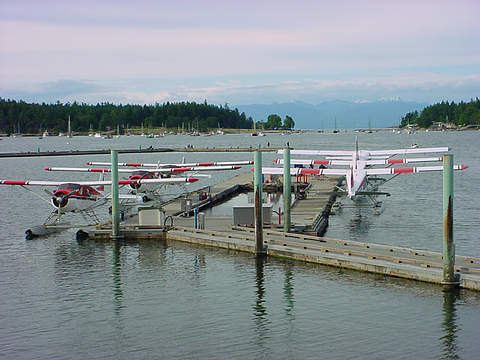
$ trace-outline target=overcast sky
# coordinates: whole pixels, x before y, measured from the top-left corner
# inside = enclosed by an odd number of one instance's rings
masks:
[[[333,1],[191,0],[142,0],[22,1],[0,0],[0,97],[39,102],[72,101],[86,102],[149,103],[172,101],[191,101],[238,105],[243,104],[300,101],[315,103],[333,99],[359,101],[398,98],[405,100],[434,103],[443,100],[461,101],[480,96],[480,1],[405,0],[399,1],[337,0]]]

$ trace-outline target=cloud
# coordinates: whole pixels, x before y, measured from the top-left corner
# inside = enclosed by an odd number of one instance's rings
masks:
[[[265,103],[299,101],[314,103],[330,100],[371,101],[388,98],[401,98],[405,100],[425,102],[434,102],[446,99],[456,101],[472,99],[480,93],[480,74],[455,76],[429,73],[413,73],[400,76],[364,77],[338,80],[307,77],[294,80],[287,79],[283,80],[261,79],[254,76],[248,79],[229,80],[197,79],[184,79],[180,81],[168,79],[135,79],[111,81],[86,81],[64,80],[21,87],[13,90],[2,89],[3,96],[37,102],[70,102],[74,101],[92,103],[103,102],[144,104],[161,103],[168,101],[185,101],[208,102],[220,104],[229,103],[234,104]]]
[[[480,6],[477,1],[402,1],[368,1],[362,2],[339,0],[334,2],[306,1],[197,1],[90,1],[79,2],[46,0],[41,2],[29,1],[0,3],[0,77],[3,94],[25,95],[30,99],[64,99],[91,102],[104,101],[149,103],[153,102],[194,100],[236,103],[302,100],[312,102],[327,98],[364,100],[395,96],[421,101],[443,97],[457,98],[478,93],[478,77],[480,66],[478,14]]]

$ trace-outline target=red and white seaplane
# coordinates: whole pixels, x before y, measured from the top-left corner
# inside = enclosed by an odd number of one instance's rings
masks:
[[[165,181],[168,179],[177,179],[173,176],[180,174],[187,173],[193,173],[207,171],[217,171],[236,170],[241,168],[241,166],[235,165],[222,165],[220,166],[191,166],[155,168],[149,169],[126,169],[122,168],[118,169],[118,173],[125,173],[130,174],[127,179],[131,181],[128,185],[133,193],[146,193],[155,194],[158,189],[159,191],[158,183],[144,181],[151,179],[161,179],[165,180],[162,184],[178,183],[174,181]],[[44,170],[51,171],[89,172],[105,174],[111,172],[111,168],[85,168],[63,167],[48,167]],[[109,163],[101,163],[105,165]],[[130,164],[128,163],[120,163],[123,164]]]
[[[58,222],[63,214],[71,212],[77,212],[89,215],[97,222],[98,219],[93,211],[93,209],[106,203],[111,196],[103,193],[104,185],[112,185],[111,181],[102,180],[96,181],[87,181],[73,182],[64,181],[60,182],[56,181],[47,181],[25,180],[21,181],[11,180],[0,180],[0,185],[5,185],[20,186],[38,196],[43,200],[47,201],[54,209],[45,222],[47,223],[54,218],[53,224]],[[191,183],[197,181],[197,178],[189,177],[182,178],[152,179],[139,179],[119,180],[118,184],[124,186],[140,186],[144,184],[178,183]],[[50,197],[50,199],[46,199],[29,188],[32,187],[57,187],[52,191],[44,190]],[[124,194],[118,195],[121,200],[141,202],[145,200],[143,196]]]
[[[397,164],[432,162],[442,161],[441,157],[391,159],[394,155],[404,155],[430,153],[445,153],[449,151],[449,147],[399,149],[393,150],[358,150],[358,142],[356,138],[354,151],[290,150],[291,154],[326,156],[331,158],[323,160],[290,159],[292,165],[310,166],[310,168],[291,168],[291,175],[336,175],[345,177],[345,186],[339,189],[350,199],[357,201],[366,197],[370,199],[375,207],[379,207],[382,203],[375,200],[375,196],[382,195],[390,196],[390,194],[377,191],[378,187],[391,180],[400,174],[413,173],[419,173],[431,171],[442,171],[444,166],[394,167],[372,168],[376,165],[384,165],[391,166]],[[283,174],[283,168],[262,168],[262,174]],[[465,170],[467,165],[454,165],[454,170]],[[334,166],[343,166],[347,168],[326,168],[327,165]],[[283,159],[277,159],[273,161],[278,164],[283,164]],[[393,175],[387,179],[377,177],[381,175]],[[319,164],[320,168],[314,169],[315,165]],[[282,155],[283,150],[277,152]]]

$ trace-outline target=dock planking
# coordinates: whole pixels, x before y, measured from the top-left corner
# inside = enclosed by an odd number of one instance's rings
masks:
[[[441,253],[365,242],[349,241],[316,236],[311,233],[279,232],[273,224],[270,229],[264,228],[263,235],[267,256],[275,257],[338,267],[439,284],[443,284],[443,259]],[[205,218],[206,230],[193,229],[193,219],[189,217],[174,217],[173,225],[166,228],[148,229],[130,226],[129,230],[133,239],[162,239],[247,252],[254,254],[256,250],[254,229],[250,227],[234,226],[231,217],[211,217]],[[310,177],[306,198],[296,199],[292,208],[292,224],[307,229],[311,229],[314,221],[324,210],[336,185],[335,179],[323,177]],[[459,278],[459,287],[480,291],[480,258],[456,255],[455,260],[455,274]],[[252,173],[245,173],[230,179],[211,188],[212,194],[218,195],[238,184],[247,184],[252,181]],[[180,209],[180,203],[178,199],[165,206],[166,214],[173,214]],[[103,238],[109,234],[103,229],[103,235],[99,233],[95,236]]]

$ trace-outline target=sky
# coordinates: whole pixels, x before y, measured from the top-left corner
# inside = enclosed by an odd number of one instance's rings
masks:
[[[134,1],[116,0],[57,0],[0,0],[0,97],[35,102],[67,102],[141,104],[163,103],[167,101],[192,101],[234,105],[300,101],[314,104],[332,100],[364,102],[395,99],[431,103],[442,101],[467,101],[480,95],[480,0],[404,0],[400,1],[348,0],[288,0],[216,0],[138,0]]]

